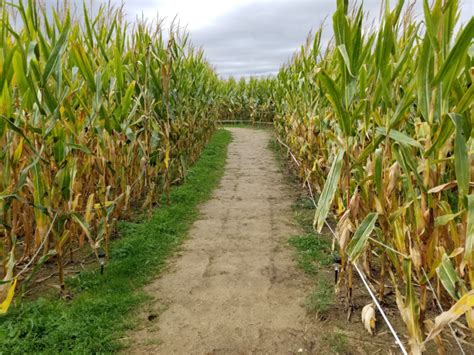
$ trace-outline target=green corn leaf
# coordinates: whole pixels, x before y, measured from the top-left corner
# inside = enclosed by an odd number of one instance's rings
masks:
[[[378,217],[378,213],[369,213],[364,219],[359,226],[351,240],[348,245],[346,251],[352,261],[354,261],[359,257],[363,250],[367,242],[369,237],[373,230]]]
[[[127,89],[125,94],[122,100],[122,117],[127,117],[130,109],[132,97],[135,87],[135,81],[132,81]]]
[[[421,48],[421,54],[418,60],[418,67],[416,73],[417,94],[418,104],[419,109],[426,122],[429,120],[429,106],[431,98],[430,72],[431,54],[432,53],[430,43],[431,43],[427,35],[426,35]]]
[[[462,121],[462,115],[450,113],[449,115],[455,124],[456,130],[454,146],[454,161],[456,177],[458,186],[460,204],[463,200],[469,190],[469,178],[470,174],[469,167],[469,159],[467,151],[466,138],[464,134],[463,126]]]
[[[343,96],[336,86],[335,83],[326,73],[322,72],[320,75],[320,79],[322,84],[326,91],[326,96],[327,98],[333,106],[337,114],[340,126],[343,132],[346,136],[350,136],[352,130],[350,117],[343,106],[341,99]]]
[[[374,175],[373,180],[374,178],[374,184],[376,188],[377,193],[380,199],[381,199],[383,178],[383,151],[380,147],[375,150],[375,164]]]
[[[69,16],[68,16],[62,32],[49,57],[46,64],[43,75],[42,80],[43,85],[45,85],[54,68],[60,59],[61,54],[63,50],[67,45],[67,39],[69,34],[70,26],[71,25]]]
[[[440,69],[433,80],[433,86],[447,79],[452,80],[458,68],[460,62],[463,57],[467,52],[468,49],[471,44],[474,37],[474,17],[471,18],[467,25],[463,29],[445,61],[443,63]]]
[[[13,64],[14,70],[18,85],[22,92],[25,93],[29,87],[23,68],[23,59],[20,52],[17,51],[13,57]]]
[[[33,59],[35,59],[35,51],[37,47],[37,42],[35,41],[31,41],[28,45],[27,55],[26,60],[26,71],[28,75],[30,71],[30,66]]]
[[[464,260],[470,267],[474,267],[474,195],[467,195],[467,221],[466,236],[465,247]]]
[[[44,210],[40,207],[44,207],[44,202],[45,186],[43,177],[41,173],[40,167],[36,164],[31,167],[32,175],[32,179],[34,188],[33,191],[33,199],[34,205],[41,208],[35,208],[34,211],[36,218],[37,223],[41,224],[40,223],[44,221]]]
[[[404,145],[409,145],[422,149],[422,145],[419,142],[405,134],[399,131],[392,129],[391,129],[388,134],[389,137],[394,140]],[[376,132],[384,136],[387,136],[387,132],[385,128],[383,127],[376,127]]]
[[[91,150],[87,147],[83,145],[75,144],[71,143],[67,143],[66,145],[69,149],[78,150],[83,152],[86,154],[90,155],[92,154]]]
[[[351,70],[351,66],[350,59],[345,46],[346,45],[342,44],[337,47],[342,57],[348,71],[351,76],[354,77],[354,76]]]
[[[460,211],[462,212],[446,214],[439,216],[435,218],[435,227],[443,226],[447,224],[453,220],[460,215],[463,211]]]
[[[10,118],[12,116],[13,106],[12,98],[10,93],[10,89],[7,82],[5,82],[0,98],[0,116],[1,114],[4,118],[4,119],[10,122],[7,118]]]
[[[90,240],[91,238],[91,232],[90,228],[83,218],[82,216],[77,213],[71,213],[70,215],[75,222],[80,226],[85,233]]]
[[[451,261],[446,253],[443,254],[442,260],[440,264],[436,269],[437,275],[443,286],[451,297],[456,300],[459,298],[456,290],[459,283],[462,283],[453,266]]]
[[[412,263],[411,259],[404,259],[403,264],[403,269],[406,287],[405,290],[405,303],[403,307],[398,306],[402,313],[402,317],[407,327],[410,339],[409,340],[412,352],[417,354],[420,353],[421,343],[421,331],[419,325],[419,321],[420,309],[417,295],[414,288],[412,280]]]
[[[431,146],[424,154],[425,158],[433,153],[437,152],[443,147],[446,142],[451,136],[454,131],[454,125],[452,119],[448,115],[444,115],[441,120],[441,124],[436,132],[434,140]]]
[[[470,86],[459,101],[456,106],[456,113],[461,114],[467,110],[474,102],[474,85],[470,85]]]
[[[318,232],[321,232],[327,217],[328,213],[336,192],[338,186],[343,163],[344,151],[343,149],[340,149],[333,162],[326,181],[319,199],[315,214],[314,221],[314,225]]]
[[[0,115],[0,123],[3,122],[13,131],[20,135],[25,141],[31,150],[36,154],[38,154],[34,146],[28,138],[27,136],[22,129],[11,120],[2,115]]]
[[[428,0],[423,0],[424,16],[426,27],[426,32],[431,42],[431,44],[435,50],[439,50],[439,43],[436,36],[437,28],[437,21],[440,17],[439,10],[438,6],[434,5],[433,11],[430,11],[429,3]]]
[[[408,115],[405,115],[409,108],[414,104],[415,98],[412,94],[413,86],[410,86],[405,94],[403,98],[399,103],[393,115],[390,119],[389,126],[390,129],[396,128],[406,119]]]

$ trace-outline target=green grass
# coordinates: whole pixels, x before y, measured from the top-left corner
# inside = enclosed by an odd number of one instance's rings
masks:
[[[151,218],[140,223],[120,222],[119,227],[120,238],[112,243],[111,259],[103,276],[96,270],[82,273],[78,276],[68,280],[68,288],[75,296],[70,302],[51,297],[21,302],[10,310],[8,315],[0,319],[0,354],[17,354],[44,353],[53,354],[62,352],[83,354],[100,353],[110,353],[118,350],[123,346],[119,340],[125,331],[133,326],[131,320],[138,305],[148,298],[140,288],[154,278],[163,269],[166,259],[176,248],[186,236],[191,223],[196,219],[198,212],[198,204],[208,199],[223,174],[228,144],[232,138],[228,131],[218,130],[204,151],[198,161],[190,170],[185,183],[172,189],[170,205],[164,205],[156,210]]]
[[[335,331],[330,333],[326,335],[323,339],[324,341],[332,351],[336,354],[351,354],[350,350],[347,337],[341,330],[337,330]]]
[[[307,310],[311,313],[317,314],[321,318],[325,318],[332,305],[334,301],[334,285],[325,280],[321,278],[318,282],[313,291],[307,298],[305,303]]]
[[[319,238],[313,233],[308,234],[293,236],[289,239],[289,243],[295,247],[297,251],[297,260],[298,266],[304,270],[306,274],[316,275],[321,266],[331,266],[332,260],[329,241]]]

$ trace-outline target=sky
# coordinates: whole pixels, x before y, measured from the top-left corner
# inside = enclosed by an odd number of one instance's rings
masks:
[[[331,18],[336,6],[336,0],[123,0],[128,19],[132,21],[143,14],[148,19],[165,18],[168,24],[176,16],[182,26],[186,26],[190,33],[191,40],[195,46],[202,47],[208,60],[222,77],[234,76],[238,77],[271,75],[276,73],[280,67],[288,61],[296,50],[305,42],[310,30],[318,28],[323,21],[326,29],[323,33],[323,44],[330,40],[332,30]],[[461,10],[460,22],[467,23],[474,14],[474,0],[461,0]],[[364,8],[369,13],[370,21],[379,19],[381,0],[364,0]],[[422,0],[415,0],[415,13],[422,14]],[[98,0],[94,3],[107,2],[108,0]],[[111,0],[120,4],[122,0]],[[394,5],[396,0],[391,1]]]

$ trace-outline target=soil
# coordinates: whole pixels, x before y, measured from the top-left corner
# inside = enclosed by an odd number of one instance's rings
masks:
[[[282,172],[273,152],[268,148],[272,131],[243,128],[230,128],[234,139],[229,147],[225,173],[218,187],[209,201],[200,206],[200,213],[180,251],[170,262],[168,270],[144,289],[153,298],[138,315],[138,325],[126,338],[126,354],[221,354],[362,353],[398,353],[388,332],[383,328],[372,338],[361,326],[359,311],[348,322],[344,310],[323,320],[307,313],[305,302],[316,282],[298,268],[295,261],[295,251],[288,243],[288,237],[302,233],[295,223],[292,208],[296,195]],[[365,297],[360,306],[370,303]],[[343,308],[342,304],[336,304],[334,310]],[[324,272],[331,278],[330,268]]]

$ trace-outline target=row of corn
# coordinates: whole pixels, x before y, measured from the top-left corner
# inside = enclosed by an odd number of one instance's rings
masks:
[[[0,313],[6,312],[13,296],[17,279],[25,285],[44,262],[56,262],[61,287],[64,287],[64,266],[79,248],[87,247],[97,256],[108,255],[109,241],[116,219],[127,216],[131,205],[146,208],[160,202],[162,196],[185,175],[187,166],[195,160],[216,126],[221,84],[214,71],[205,60],[201,51],[193,49],[186,34],[176,28],[164,33],[159,23],[136,22],[133,26],[127,23],[120,8],[104,6],[97,11],[79,9],[75,14],[66,6],[54,10],[42,8],[37,1],[9,3],[2,0],[0,6],[0,268]]]
[[[264,123],[272,123],[275,112],[275,109],[272,96],[276,82],[271,78],[242,78],[237,81],[232,77],[222,82],[222,89],[220,90],[221,98],[221,103],[219,113],[219,117],[222,122],[229,122]]]
[[[298,174],[319,196],[314,223],[316,230],[321,231],[328,222],[336,226],[335,234],[343,269],[339,286],[346,285],[349,301],[351,296],[353,264],[359,266],[375,285],[379,301],[389,301],[385,297],[393,292],[408,333],[411,353],[421,353],[427,341],[434,340],[441,350],[443,346],[439,331],[447,324],[464,315],[470,331],[474,332],[474,93],[474,19],[461,25],[457,22],[460,9],[457,0],[423,1],[423,16],[414,18],[412,7],[400,0],[392,7],[385,1],[379,27],[369,29],[361,6],[348,6],[347,1],[337,0],[337,9],[333,16],[333,39],[322,49],[322,30],[318,31],[279,73],[274,93],[276,109],[275,125],[279,135],[290,148],[298,162]],[[327,221],[328,211],[333,211],[337,222]]]

